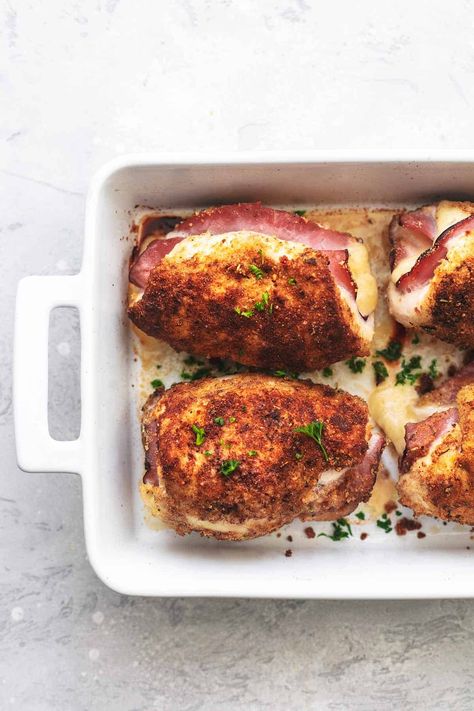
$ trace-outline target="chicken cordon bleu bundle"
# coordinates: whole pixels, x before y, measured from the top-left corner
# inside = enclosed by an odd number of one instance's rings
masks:
[[[146,459],[146,471],[141,489],[144,500],[151,513],[182,535],[194,531],[217,539],[244,540],[267,534],[299,517],[304,520],[331,519],[350,513],[361,501],[367,500],[373,487],[385,439],[370,426],[366,403],[356,396],[305,380],[284,379],[258,374],[242,374],[176,384],[166,391],[160,387],[147,401],[143,409],[142,430]]]
[[[165,340],[174,348],[196,355],[230,358],[243,364],[263,368],[285,368],[298,371],[313,370],[355,355],[367,355],[373,334],[373,316],[377,295],[376,283],[370,271],[367,251],[362,242],[351,235],[324,228],[296,214],[263,206],[259,202],[210,208],[182,221],[161,238],[157,238],[135,254],[130,269],[131,290],[129,313],[131,320],[148,335]]]
[[[407,423],[405,429],[405,449],[400,460],[400,476],[398,487],[401,502],[413,509],[416,514],[423,514],[474,526],[474,364],[471,364],[431,392],[421,397],[418,403],[418,410],[432,412],[424,419],[415,423]]]
[[[391,260],[392,273],[388,293],[390,311],[396,320],[408,327],[420,327],[432,335],[461,347],[474,347],[474,203],[443,201],[437,204],[425,206],[417,210],[393,217],[390,229],[390,236],[392,245]]]

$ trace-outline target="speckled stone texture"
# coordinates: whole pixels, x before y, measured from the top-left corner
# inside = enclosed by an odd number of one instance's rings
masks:
[[[365,603],[174,600],[132,599],[111,592],[96,578],[87,561],[83,538],[80,480],[75,476],[20,473],[15,462],[11,394],[12,331],[16,281],[25,274],[73,274],[80,266],[85,192],[92,172],[107,159],[124,152],[140,150],[238,150],[371,147],[418,148],[472,146],[474,44],[472,3],[460,0],[321,2],[306,0],[183,0],[147,3],[134,0],[92,0],[60,1],[6,0],[2,8],[0,230],[1,283],[0,384],[1,477],[0,482],[0,708],[27,711],[211,711],[297,710],[474,709],[474,601]],[[63,311],[52,320],[51,369],[51,428],[60,439],[74,436],[79,426],[77,317]]]

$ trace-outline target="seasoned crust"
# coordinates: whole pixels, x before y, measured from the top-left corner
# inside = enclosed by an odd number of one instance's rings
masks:
[[[361,334],[357,321],[334,281],[326,254],[301,245],[284,242],[272,237],[254,234],[245,237],[235,233],[233,237],[221,238],[219,246],[186,254],[184,246],[174,250],[154,268],[142,298],[129,307],[129,316],[137,326],[148,334],[166,341],[175,349],[209,357],[228,357],[241,363],[263,368],[303,371],[320,368],[353,355],[368,355],[369,343]],[[254,305],[262,302],[263,293],[268,294],[268,304],[259,310]],[[259,279],[248,269],[254,264],[263,272]],[[202,237],[190,237],[182,243],[198,244]],[[238,315],[236,308],[244,312],[252,311],[252,316]]]
[[[457,401],[459,413],[459,423],[454,424],[446,434],[435,442],[429,453],[414,462],[406,473],[402,474],[397,485],[401,503],[412,508],[417,515],[427,515],[474,526],[474,385],[469,385],[459,391]]]
[[[304,510],[306,500],[324,470],[352,467],[362,460],[367,449],[368,417],[366,404],[359,398],[309,381],[298,381],[251,374],[223,378],[210,378],[190,383],[181,383],[153,397],[144,408],[143,434],[148,470],[141,491],[147,507],[181,535],[198,529],[203,535],[239,540],[266,534],[291,521]],[[320,448],[311,437],[295,432],[296,427],[306,425],[315,420],[324,421],[323,439],[329,458],[326,464]],[[227,478],[221,471],[222,461],[239,460],[239,467]],[[205,429],[205,439],[202,445],[196,445],[196,435],[191,428],[193,424]],[[215,419],[223,417],[225,425],[216,424]]]
[[[434,336],[463,348],[474,347],[474,239],[471,254],[460,254],[458,258],[449,261],[445,260],[437,269],[427,298],[428,322],[424,329]]]

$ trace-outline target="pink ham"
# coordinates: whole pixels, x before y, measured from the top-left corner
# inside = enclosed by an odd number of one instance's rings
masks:
[[[434,442],[447,434],[458,421],[459,417],[457,406],[441,412],[435,413],[421,422],[415,423],[407,423],[405,427],[405,440],[406,446],[400,461],[400,472],[405,473],[410,470],[415,462],[428,454]]]
[[[445,230],[436,240],[433,246],[420,255],[417,261],[410,271],[400,277],[396,286],[403,293],[408,293],[414,291],[428,283],[433,276],[435,270],[441,261],[445,258],[452,243],[456,239],[469,231],[474,230],[474,215],[471,215]]]
[[[167,255],[178,243],[182,241],[181,237],[175,238],[159,238],[149,244],[149,245],[138,257],[132,264],[129,273],[129,281],[140,288],[145,288],[147,282],[150,274],[154,267]]]
[[[431,247],[436,238],[436,206],[427,206],[414,211],[402,214],[393,218],[390,227],[390,237],[392,242],[391,261],[391,268],[394,269],[402,259],[418,255]]]
[[[175,228],[174,234],[181,237],[206,233],[215,234],[222,234],[234,231],[247,230],[273,236],[283,240],[303,243],[316,250],[325,251],[346,249],[354,239],[351,235],[323,228],[293,213],[266,207],[258,203],[243,203],[206,209],[185,220]]]
[[[327,252],[331,271],[336,281],[355,298],[356,290],[347,265],[348,254],[346,249],[355,239],[350,235],[332,230],[325,229],[295,214],[263,206],[259,203],[243,203],[235,205],[228,205],[204,210],[184,220],[168,233],[166,238],[160,238],[151,243],[137,258],[131,265],[129,276],[131,282],[141,288],[145,288],[152,268],[183,239],[189,236],[207,233],[213,234],[223,234],[234,231],[247,230],[270,235],[281,239],[305,244],[316,250]]]

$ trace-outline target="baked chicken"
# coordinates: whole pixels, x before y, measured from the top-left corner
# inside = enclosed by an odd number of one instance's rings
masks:
[[[149,510],[182,535],[196,530],[205,536],[233,540],[248,539],[267,534],[298,517],[305,519],[328,519],[347,514],[370,496],[384,443],[383,437],[371,430],[366,403],[356,396],[305,380],[284,379],[258,374],[243,374],[222,378],[208,378],[189,383],[180,383],[165,391],[161,388],[151,395],[143,409],[142,431],[146,458],[146,473],[140,491]]]
[[[395,319],[406,327],[420,327],[432,335],[461,347],[474,347],[474,204],[466,202],[453,202],[443,201],[437,204],[425,206],[414,211],[395,216],[390,226],[391,252],[391,279],[388,290],[389,308]]]
[[[427,418],[415,423],[407,423],[405,429],[405,449],[400,460],[400,476],[398,487],[401,503],[413,509],[417,515],[423,514],[474,526],[474,364],[471,364],[433,391],[421,397],[418,403],[418,411],[432,412]]]
[[[323,228],[295,214],[251,203],[225,206],[204,210],[185,220],[135,254],[130,269],[131,294],[128,314],[135,325],[148,335],[165,340],[175,349],[202,356],[230,358],[243,364],[263,368],[302,371],[320,368],[354,355],[367,355],[373,334],[373,313],[376,304],[377,288],[369,266],[367,250],[363,244],[351,235]]]

